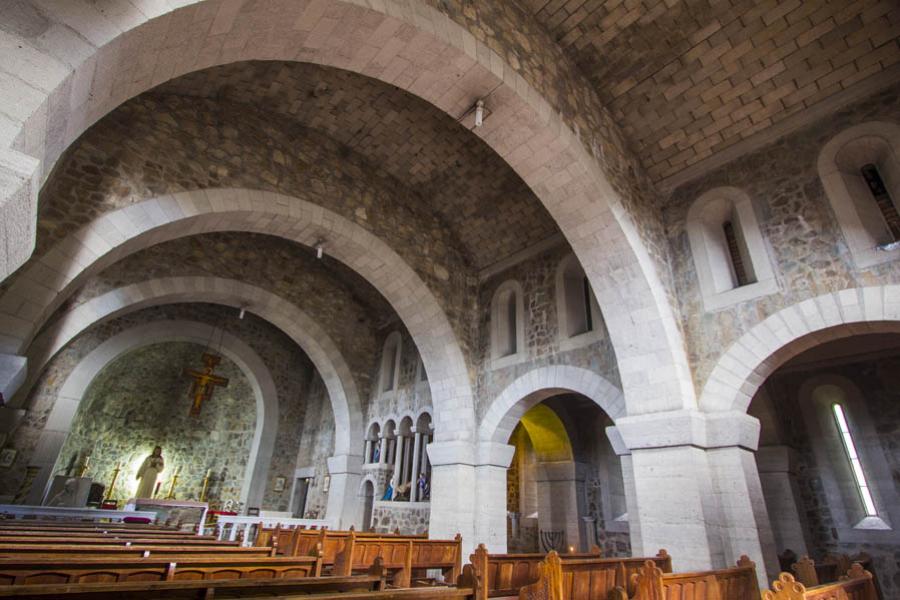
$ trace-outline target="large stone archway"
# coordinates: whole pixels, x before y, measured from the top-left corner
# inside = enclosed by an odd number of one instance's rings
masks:
[[[526,411],[546,399],[562,393],[578,393],[592,400],[614,420],[625,415],[625,403],[621,390],[597,373],[583,368],[561,365],[552,365],[533,369],[513,381],[491,402],[481,421],[478,434],[478,465],[476,469],[478,512],[476,523],[476,533],[480,542],[484,543],[492,552],[507,552],[507,471],[515,450],[508,442],[517,423]]]
[[[33,212],[37,188],[63,150],[96,120],[126,100],[162,82],[191,71],[242,60],[300,60],[349,70],[387,82],[426,100],[456,119],[479,98],[489,97],[491,116],[476,133],[524,179],[551,213],[586,268],[612,338],[625,392],[633,414],[697,406],[679,328],[654,262],[621,198],[579,136],[544,98],[503,57],[444,14],[422,2],[388,1],[373,7],[366,1],[300,1],[278,5],[278,9],[256,11],[233,2],[205,0],[179,8],[135,3],[132,10],[95,12],[88,6],[41,8],[39,21],[55,32],[54,45],[22,39],[21,60],[12,62],[9,76],[26,84],[11,102],[18,110],[13,122],[3,129],[2,147],[9,146],[0,163],[11,174],[0,193],[17,225],[3,273],[8,273],[28,255],[33,233]]]
[[[38,440],[31,465],[42,469],[35,478],[29,504],[39,504],[50,478],[51,472],[82,400],[91,382],[108,365],[124,354],[136,349],[161,342],[188,341],[206,345],[214,333],[214,328],[206,323],[179,320],[153,322],[128,329],[106,340],[78,362],[60,387],[53,406]],[[259,506],[264,492],[278,424],[278,399],[276,387],[269,370],[256,352],[240,339],[224,331],[221,335],[221,352],[236,364],[248,377],[254,393],[257,419],[246,473],[241,491],[241,501],[248,505]]]
[[[155,279],[113,290],[77,306],[63,315],[37,337],[31,347],[27,358],[34,367],[22,392],[26,394],[43,367],[56,353],[87,327],[151,306],[188,302],[208,302],[245,307],[280,329],[304,350],[321,376],[327,390],[335,419],[335,455],[327,462],[332,479],[325,516],[339,525],[349,526],[355,517],[355,497],[346,490],[355,490],[361,469],[361,459],[357,442],[363,438],[361,405],[356,385],[349,367],[336,346],[318,324],[292,304],[264,289],[234,280],[211,277],[172,277]]]
[[[704,386],[700,398],[700,408],[707,412],[746,412],[757,390],[778,367],[795,356],[823,342],[863,333],[900,332],[900,286],[888,285],[846,289],[817,296],[780,310],[747,331],[719,358]]]

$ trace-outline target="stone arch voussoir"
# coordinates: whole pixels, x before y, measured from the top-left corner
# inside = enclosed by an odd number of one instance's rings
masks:
[[[574,392],[590,398],[614,420],[625,415],[625,401],[621,390],[595,372],[579,367],[560,365],[555,365],[536,368],[521,376],[506,387],[493,401],[482,419],[479,429],[479,440],[484,442],[507,443],[516,425],[527,410],[540,402],[557,394]]]
[[[778,311],[747,331],[720,357],[705,384],[700,399],[700,409],[708,412],[731,411],[746,412],[758,389],[777,368],[798,354],[824,342],[863,333],[900,332],[900,284],[845,289],[808,299]]]

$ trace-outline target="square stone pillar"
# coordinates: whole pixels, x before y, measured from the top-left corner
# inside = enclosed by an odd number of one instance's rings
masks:
[[[450,441],[446,442],[431,442],[426,449],[432,466],[430,504],[429,537],[435,539],[451,539],[459,532],[463,537],[463,557],[468,557],[476,546],[475,533],[476,494],[475,453],[473,443],[465,441]]]
[[[355,455],[338,455],[327,458],[328,472],[331,479],[328,494],[325,518],[331,520],[335,529],[347,529],[352,525],[357,529],[361,529],[361,508],[359,500],[359,490],[361,482],[362,457]]]
[[[692,409],[619,418],[616,425],[622,446],[631,450],[632,483],[626,474],[626,494],[629,498],[629,518],[634,555],[649,555],[664,547],[673,557],[675,571],[690,571],[729,567],[744,553],[755,562],[761,587],[767,587],[769,570],[777,574],[777,556],[753,454],[759,437],[759,422],[745,413],[732,412],[704,413]]]
[[[490,553],[507,553],[507,470],[514,456],[515,447],[507,444],[491,442],[481,442],[477,449],[476,484],[475,545],[484,543]]]
[[[789,548],[801,556],[809,554],[806,542],[806,521],[798,506],[799,491],[795,476],[795,450],[784,445],[761,446],[756,455],[756,461],[763,493],[770,518],[777,551],[780,553]]]

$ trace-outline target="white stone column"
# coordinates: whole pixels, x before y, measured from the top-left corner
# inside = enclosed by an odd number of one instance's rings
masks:
[[[366,439],[365,442],[365,446],[363,459],[363,463],[366,464],[370,461],[372,454],[372,440]]]
[[[759,422],[745,413],[731,412],[713,413],[685,410],[623,417],[617,420],[617,429],[625,446],[630,449],[633,484],[626,480],[626,494],[634,498],[629,503],[629,518],[634,556],[649,555],[664,547],[670,552],[676,571],[690,571],[731,566],[741,554],[746,554],[756,563],[760,584],[766,585],[768,562],[774,560],[771,532],[752,455],[759,437]]]
[[[475,490],[476,498],[475,529],[475,545],[483,542],[491,553],[506,553],[507,547],[507,472],[514,455],[515,446],[493,442],[480,442],[477,448],[477,465],[475,469]]]
[[[756,461],[763,493],[770,518],[777,551],[782,552],[786,549],[791,549],[799,556],[808,555],[805,533],[806,522],[798,506],[797,499],[799,494],[795,474],[795,450],[785,445],[761,446],[756,454]]]
[[[476,510],[476,481],[474,464],[475,454],[473,443],[465,441],[449,441],[445,442],[433,442],[427,446],[427,453],[432,465],[429,536],[436,539],[452,539],[458,532],[463,536],[463,557],[468,557],[480,540],[476,540],[474,523]]]
[[[422,435],[414,427],[413,429],[414,438],[412,472],[412,486],[410,498],[414,503],[419,500],[418,495],[419,494],[418,485],[419,468],[421,451],[421,443]]]
[[[380,438],[380,443],[381,447],[379,459],[379,464],[387,464],[388,460],[387,454],[388,450],[388,440],[387,436],[383,435]]]
[[[404,440],[404,436],[397,434],[395,437],[394,466],[393,476],[394,483],[394,487],[392,495],[392,499],[396,499],[398,492],[398,488],[402,483],[402,463]]]
[[[327,458],[328,473],[331,479],[326,508],[326,518],[332,521],[334,529],[348,529],[352,524],[357,530],[361,528],[361,523],[357,522],[360,515],[358,504],[358,490],[361,483],[362,457],[355,455],[338,455]]]

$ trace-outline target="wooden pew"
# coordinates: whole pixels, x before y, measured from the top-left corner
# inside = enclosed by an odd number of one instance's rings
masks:
[[[42,530],[40,531],[4,531],[0,532],[0,540],[15,539],[22,539],[45,538],[81,540],[98,539],[137,539],[187,541],[191,540],[213,542],[218,545],[229,544],[234,545],[234,542],[222,542],[213,536],[205,535],[201,536],[188,532],[146,532],[112,531],[78,532]]]
[[[568,561],[562,560],[556,552],[551,552],[539,566],[537,582],[521,587],[518,598],[533,600],[758,600],[760,595],[757,585],[755,567],[751,561],[743,556],[737,567],[700,573],[664,573],[653,560],[645,560],[642,566],[631,574],[629,589],[619,583],[624,579],[624,563],[612,564],[616,559],[576,559]]]
[[[110,556],[130,557],[165,556],[238,556],[249,557],[274,556],[272,548],[242,547],[233,546],[225,547],[185,546],[176,545],[164,546],[85,545],[73,544],[37,544],[33,545],[0,545],[0,556],[6,557],[15,556]]]
[[[201,558],[181,558],[176,561],[165,558],[127,558],[113,557],[71,558],[50,560],[42,558],[0,558],[0,585],[72,584],[81,583],[105,583],[147,581],[230,579],[267,579],[317,577],[321,575],[321,560],[315,557]]]
[[[793,575],[786,573],[781,573],[776,581],[772,585],[772,589],[764,591],[762,596],[763,600],[877,600],[878,596],[875,587],[872,574],[867,571],[858,563],[854,563],[841,581],[814,586],[808,588],[795,580]]]
[[[122,538],[110,536],[76,537],[71,538],[49,535],[47,536],[0,536],[0,546],[10,546],[19,544],[28,545],[41,544],[68,543],[82,545],[117,545],[166,546],[175,544],[187,546],[220,547],[238,547],[238,542],[221,541],[210,539],[196,539],[196,535],[186,539],[152,538]]]
[[[68,600],[118,600],[125,598],[140,600],[202,598],[219,600],[237,598],[247,599],[260,598],[307,598],[314,600],[483,600],[478,595],[476,581],[471,565],[466,566],[455,587],[443,586],[402,589],[386,589],[383,569],[376,563],[367,575],[348,577],[326,577],[293,579],[176,581],[108,584],[0,586],[0,598],[13,597],[21,599],[42,600],[61,598]]]
[[[379,575],[363,575],[351,577],[329,577],[261,580],[257,579],[235,579],[131,582],[123,583],[47,584],[20,586],[0,586],[0,598],[17,598],[21,600],[51,600],[59,598],[70,600],[143,600],[212,599],[220,600],[238,598],[281,598],[298,597],[318,600],[335,599],[370,598],[377,597],[385,589],[384,578]]]
[[[791,565],[791,571],[796,581],[808,588],[816,587],[822,584],[836,582],[848,572],[853,563],[858,563],[871,574],[878,599],[882,597],[880,586],[869,555],[862,553],[852,558],[845,554],[838,554],[832,553],[826,555],[824,561],[820,563],[816,563],[806,555]]]
[[[760,595],[754,563],[743,555],[735,567],[701,572],[677,573],[664,573],[649,561],[631,577],[634,590],[633,596],[634,600],[757,600]],[[628,597],[619,593],[622,599]]]
[[[413,577],[423,577],[428,569],[440,569],[448,580],[455,581],[461,572],[461,536],[457,535],[454,540],[432,540],[391,535],[383,536],[358,536],[353,530],[344,539],[343,546],[334,557],[332,572],[336,575],[347,575],[366,569],[377,558],[381,558],[384,568],[392,577],[393,585],[403,588],[412,586]],[[330,555],[323,550],[322,554],[325,565],[329,564]]]
[[[479,546],[470,558],[481,587],[481,593],[486,597],[516,596],[521,588],[538,581],[539,575],[539,566],[548,556],[534,553],[520,554],[489,554],[483,544]],[[656,557],[648,558],[602,558],[598,547],[594,552],[560,555],[564,573],[576,580],[573,584],[577,589],[581,589],[586,585],[608,589],[618,586],[626,590],[629,586],[630,576],[638,570],[648,560],[652,560],[665,574],[672,571],[671,558],[665,550],[660,550]]]

